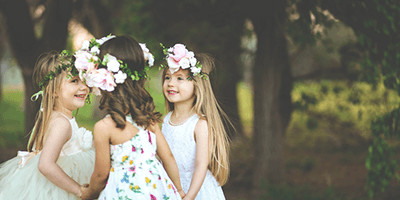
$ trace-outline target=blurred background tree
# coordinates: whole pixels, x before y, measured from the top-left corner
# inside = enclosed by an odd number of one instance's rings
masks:
[[[33,69],[37,58],[41,53],[52,50],[60,51],[65,48],[68,35],[68,23],[70,19],[72,11],[72,1],[63,1],[59,0],[40,2],[42,1],[32,1],[29,2],[22,0],[9,1],[3,0],[0,3],[0,10],[3,16],[2,25],[2,29],[6,30],[8,42],[12,53],[22,71],[25,91],[24,105],[25,113],[25,133],[27,133],[32,129],[39,104],[36,102],[30,102],[30,96],[38,90],[38,86],[34,84],[32,79]]]

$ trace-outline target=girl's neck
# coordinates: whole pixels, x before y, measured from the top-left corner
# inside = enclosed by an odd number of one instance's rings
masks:
[[[72,119],[73,118],[72,111],[71,111],[67,109],[58,109],[56,108],[53,110],[62,114],[70,119]]]
[[[175,103],[174,106],[173,115],[180,118],[186,116],[190,116],[194,114],[194,106],[193,108],[192,104],[179,104]]]

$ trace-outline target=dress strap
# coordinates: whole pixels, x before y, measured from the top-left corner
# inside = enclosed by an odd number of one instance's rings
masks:
[[[60,112],[57,113],[59,113],[67,119],[70,120],[74,119],[72,118],[70,118],[64,114]]]

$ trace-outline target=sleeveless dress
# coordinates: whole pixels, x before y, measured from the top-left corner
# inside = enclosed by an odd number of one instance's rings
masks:
[[[39,172],[38,168],[38,164],[40,156],[40,152],[36,154],[32,152],[19,151],[17,156],[5,162],[0,165],[0,200],[7,200],[73,200],[80,199],[74,195],[64,190],[55,185]],[[65,116],[71,124],[72,132],[71,138],[64,144],[60,153],[57,163],[64,171],[64,172],[81,185],[89,183],[94,167],[95,152],[92,143],[92,133],[84,128],[79,128],[74,118],[70,119]]]
[[[162,131],[176,160],[179,170],[180,178],[184,193],[187,193],[189,189],[195,168],[195,164],[196,144],[194,137],[194,133],[195,127],[200,117],[196,114],[188,118],[184,123],[180,125],[174,126],[169,123],[172,112],[169,112],[165,117],[162,126]],[[197,195],[195,199],[198,200],[224,200],[225,198],[223,191],[221,187],[212,174],[208,169],[203,184]]]
[[[100,195],[99,200],[115,200],[119,199],[128,200],[181,200],[179,193],[177,192],[173,183],[168,176],[165,170],[156,157],[156,151],[157,147],[155,134],[137,125],[133,121],[131,117],[127,115],[126,120],[132,124],[139,130],[137,134],[129,140],[121,144],[115,145],[110,145],[111,161],[111,167],[107,183],[105,188]]]

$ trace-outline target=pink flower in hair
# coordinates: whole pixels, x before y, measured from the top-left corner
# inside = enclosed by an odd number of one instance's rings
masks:
[[[115,81],[114,83],[114,78],[111,72],[103,68],[99,68],[101,69],[94,70],[86,74],[86,84],[90,87],[97,87],[103,90],[112,91],[113,91],[116,85]]]
[[[168,55],[174,60],[174,61],[178,63],[182,58],[186,57],[186,56],[188,52],[188,51],[184,45],[182,44],[175,44],[172,50],[172,52],[173,54]]]
[[[185,69],[189,69],[190,67],[190,71],[195,75],[199,74],[201,71],[201,67],[197,67],[197,60],[193,52],[186,49],[185,45],[181,44],[175,44],[175,45],[167,50],[167,57],[166,57],[169,69],[171,73],[174,73],[179,70],[179,68]]]
[[[87,70],[90,64],[93,64],[93,61],[97,61],[98,59],[98,57],[93,55],[90,53],[86,51],[82,51],[80,50],[76,52],[74,56],[75,56],[76,59],[74,64],[78,71],[79,70]]]

